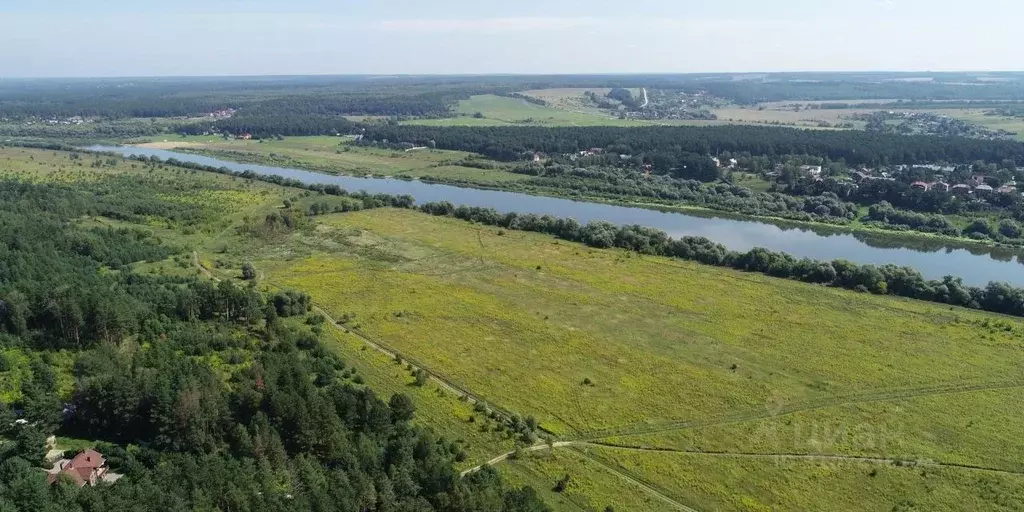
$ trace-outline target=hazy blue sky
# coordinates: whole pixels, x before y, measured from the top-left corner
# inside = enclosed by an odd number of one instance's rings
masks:
[[[524,0],[508,1],[470,0],[0,0],[0,76],[98,76],[295,74],[681,72],[811,70],[1023,70],[1024,63],[1017,26],[1024,17],[1024,0]]]

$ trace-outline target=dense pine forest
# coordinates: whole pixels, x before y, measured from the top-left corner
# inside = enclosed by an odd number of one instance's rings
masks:
[[[195,278],[136,274],[131,263],[164,259],[183,250],[135,228],[89,225],[80,221],[92,217],[193,227],[218,218],[215,205],[175,200],[173,191],[189,186],[187,178],[142,180],[112,174],[87,185],[33,184],[4,177],[0,185],[0,372],[17,382],[0,403],[0,510],[263,510],[546,511],[531,489],[511,489],[489,468],[460,479],[452,464],[464,457],[459,443],[411,424],[415,407],[403,394],[382,398],[360,385],[358,375],[319,341],[320,329],[301,292],[266,296],[241,281],[212,283]],[[65,479],[51,487],[42,468],[46,437],[53,433],[98,441],[112,469],[125,476],[114,485],[80,488]]]

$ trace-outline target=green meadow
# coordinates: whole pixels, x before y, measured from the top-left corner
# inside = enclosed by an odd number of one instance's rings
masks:
[[[376,350],[353,334],[327,328],[323,339],[359,374],[359,382],[385,396],[400,391],[413,398],[419,422],[460,443],[465,453],[459,467],[469,469],[510,451],[514,455],[497,466],[512,482],[533,484],[556,510],[978,510],[1016,510],[1024,506],[1024,452],[1019,447],[1024,425],[1015,413],[1023,392],[1024,325],[1016,319],[934,304],[852,292],[622,251],[594,249],[540,234],[502,230],[408,210],[378,209],[301,218],[293,231],[258,234],[249,228],[289,200],[297,212],[316,202],[341,200],[245,179],[120,160],[95,165],[95,156],[5,147],[0,152],[2,178],[86,186],[133,186],[166,202],[200,207],[194,219],[135,223],[181,249],[166,261],[140,262],[135,271],[199,276],[192,254],[218,279],[237,279],[243,262],[255,265],[260,287],[300,289],[349,330],[405,355],[500,410],[534,418],[559,447],[533,451],[434,379],[418,387],[407,364]],[[19,377],[31,362],[15,348],[1,355],[10,369],[0,373],[0,394],[7,399],[19,393]],[[118,227],[127,223],[94,215],[79,222]],[[70,384],[70,366],[57,377]]]
[[[534,104],[517,98],[493,95],[478,95],[459,102],[455,110],[455,117],[436,119],[420,119],[405,122],[411,124],[439,126],[491,126],[514,125],[549,126],[596,126],[601,125],[624,126],[642,126],[650,123],[638,121],[623,120],[599,113],[563,109]]]

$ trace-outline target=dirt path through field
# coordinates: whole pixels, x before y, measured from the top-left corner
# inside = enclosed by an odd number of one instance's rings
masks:
[[[610,437],[629,437],[726,424],[773,418],[822,409],[874,402],[881,402],[920,397],[974,392],[991,390],[1024,388],[1024,380],[1009,380],[978,383],[955,383],[908,389],[884,390],[854,395],[831,397],[808,401],[777,405],[767,404],[761,407],[726,413],[701,419],[672,422],[633,424],[588,432],[575,439],[582,441],[593,441]]]

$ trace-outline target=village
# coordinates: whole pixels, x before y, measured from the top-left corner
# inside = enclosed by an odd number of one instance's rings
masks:
[[[787,171],[797,176],[803,176],[812,181],[832,180],[836,182],[850,185],[850,190],[873,181],[898,181],[910,174],[929,174],[929,179],[906,180],[911,189],[948,193],[962,197],[984,198],[993,194],[1015,194],[1019,192],[1016,179],[1010,176],[1008,180],[988,173],[971,172],[966,179],[954,179],[955,175],[964,173],[970,166],[956,166],[943,164],[897,165],[874,168],[860,167],[855,170],[845,169],[835,172],[822,165],[794,165],[778,163],[771,170],[759,172],[750,165],[745,165],[735,157],[709,157],[723,174],[732,171],[760,174],[770,181],[781,181]],[[561,156],[571,162],[590,163],[594,158],[605,157],[605,149],[596,147]],[[617,154],[620,164],[638,167],[642,173],[649,176],[652,172],[652,165],[627,154]],[[545,163],[549,156],[535,151],[530,159],[535,163]],[[1016,167],[1010,174],[1017,173]],[[601,158],[604,163],[609,158]]]

